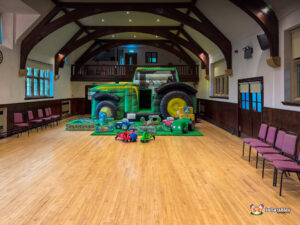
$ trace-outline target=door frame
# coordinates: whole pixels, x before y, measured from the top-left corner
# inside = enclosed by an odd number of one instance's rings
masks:
[[[241,106],[240,108],[241,101],[240,92],[239,88],[241,83],[249,82],[253,82],[257,81],[261,82],[261,87],[262,105],[261,118],[261,122],[263,122],[263,118],[264,104],[264,81],[263,76],[259,76],[259,77],[246,78],[242,79],[238,79],[237,89],[238,101],[238,128],[237,126],[238,137],[242,136],[241,135],[241,128],[240,130],[241,122]],[[249,100],[251,100],[249,104],[252,105],[252,99]]]

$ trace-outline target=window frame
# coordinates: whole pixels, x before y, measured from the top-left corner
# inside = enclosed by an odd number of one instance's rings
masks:
[[[292,80],[291,84],[292,96],[292,102],[296,103],[300,103],[300,59],[298,58],[299,59],[294,59],[292,62]]]
[[[51,96],[51,72],[50,70],[45,70],[37,68],[32,67],[28,67],[25,69],[31,69],[31,76],[29,76],[29,72],[28,71],[25,77],[25,100],[40,99],[46,99],[53,98],[55,97]],[[31,96],[27,95],[28,87],[28,82],[27,84],[28,78],[32,79],[31,80]],[[48,82],[48,95],[46,95],[46,91],[45,84],[47,80]],[[37,91],[38,95],[35,95],[35,80],[37,80]],[[43,91],[44,95],[41,95],[41,80],[43,83]],[[44,73],[43,77],[41,77],[41,71],[44,71]],[[37,75],[36,77],[34,71],[37,70]],[[47,79],[46,76],[46,72],[48,75]]]
[[[158,62],[158,52],[145,52],[145,63],[153,64],[157,64]],[[150,54],[150,60],[151,61],[147,61],[147,60],[149,57],[148,58],[147,54]],[[156,58],[156,62],[152,62],[152,59],[155,58]],[[155,57],[153,57],[153,53],[154,55],[155,53]]]
[[[215,76],[213,79],[213,96],[209,96],[212,98],[228,98],[229,92],[229,80],[227,75],[218,75],[220,76]]]

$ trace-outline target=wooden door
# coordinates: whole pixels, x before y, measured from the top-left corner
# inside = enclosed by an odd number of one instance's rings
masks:
[[[136,68],[137,62],[137,53],[126,53],[125,56],[125,62],[126,70],[126,74],[132,77]]]
[[[253,137],[257,137],[259,130],[261,122],[262,124],[263,102],[263,77],[257,77],[257,78],[238,80],[238,91],[239,119],[238,117],[239,125],[239,130],[238,135],[244,135]]]

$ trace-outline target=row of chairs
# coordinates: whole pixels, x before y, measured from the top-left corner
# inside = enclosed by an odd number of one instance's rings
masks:
[[[300,154],[296,156],[297,152],[298,136],[296,133],[279,130],[273,126],[269,126],[266,124],[261,124],[258,136],[258,138],[243,138],[243,151],[242,155],[244,156],[245,144],[249,144],[249,156],[248,160],[250,163],[251,155],[251,150],[252,148],[256,149],[256,169],[258,166],[259,155],[262,155],[263,162],[262,169],[262,178],[264,178],[265,161],[271,162],[274,167],[273,182],[273,186],[277,186],[277,181],[278,171],[282,171],[281,175],[280,190],[279,194],[281,197],[282,191],[283,175],[289,176],[291,172],[296,173],[300,181]]]
[[[17,128],[17,132],[18,134],[27,131],[29,136],[30,131],[32,128],[36,128],[38,132],[39,127],[43,128],[50,124],[51,126],[55,121],[58,126],[58,124],[61,118],[60,115],[53,115],[50,107],[44,109],[45,115],[44,114],[43,109],[38,109],[37,112],[37,118],[35,118],[32,110],[28,110],[27,113],[28,119],[26,123],[23,118],[23,114],[19,112],[15,113],[14,114],[14,127]]]

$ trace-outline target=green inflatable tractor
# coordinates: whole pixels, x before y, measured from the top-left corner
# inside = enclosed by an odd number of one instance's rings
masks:
[[[112,117],[115,119],[122,119],[127,114],[135,114],[137,117],[153,115],[159,115],[165,118],[170,116],[173,117],[177,117],[177,111],[179,107],[192,106],[196,111],[196,96],[197,90],[185,83],[179,82],[178,74],[176,68],[171,67],[167,68],[141,67],[138,67],[135,72],[132,82],[108,84],[98,86],[91,89],[92,103],[92,119],[98,119],[100,112],[107,112],[108,117]]]

